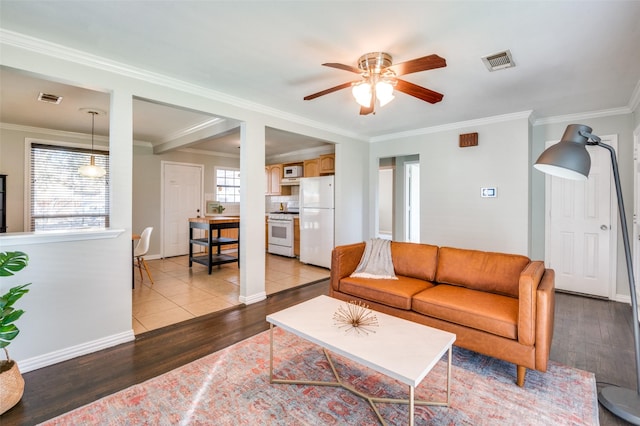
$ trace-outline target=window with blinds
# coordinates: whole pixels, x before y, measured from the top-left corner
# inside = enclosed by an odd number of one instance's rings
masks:
[[[109,158],[107,151],[94,151],[95,164],[104,168],[108,173],[102,178],[92,178],[83,176],[78,173],[78,168],[90,162],[91,150],[33,143],[31,147],[31,186],[30,211],[32,231],[104,228],[109,227],[109,191],[108,174]]]
[[[240,170],[234,169],[216,168],[216,201],[221,202],[240,202]]]

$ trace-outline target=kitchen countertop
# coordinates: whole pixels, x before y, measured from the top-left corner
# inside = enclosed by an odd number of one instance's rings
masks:
[[[212,216],[192,218],[189,219],[190,222],[211,223],[219,222],[224,221],[239,221],[241,217],[237,216],[224,216],[220,215],[222,216]]]

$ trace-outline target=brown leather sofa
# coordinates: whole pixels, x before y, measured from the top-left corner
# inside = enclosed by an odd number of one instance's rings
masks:
[[[391,255],[398,280],[349,277],[359,263],[365,248],[363,243],[335,247],[332,254],[330,296],[346,301],[358,300],[364,302],[372,309],[457,334],[455,345],[513,363],[517,366],[517,385],[524,386],[527,368],[546,372],[554,325],[554,270],[545,268],[542,261],[531,261],[527,256],[443,247],[423,244],[391,242]]]

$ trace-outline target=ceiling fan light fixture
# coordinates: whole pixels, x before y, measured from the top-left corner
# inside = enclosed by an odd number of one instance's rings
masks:
[[[364,81],[353,85],[352,89],[352,93],[357,103],[364,107],[369,107],[371,103],[372,94],[371,85],[368,81]]]
[[[376,83],[376,97],[378,100],[381,107],[383,107],[394,99],[393,90],[394,92],[393,83],[383,80]]]

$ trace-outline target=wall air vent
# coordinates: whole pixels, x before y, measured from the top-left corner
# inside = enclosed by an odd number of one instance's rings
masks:
[[[51,94],[44,93],[40,92],[38,97],[38,101],[39,101],[56,104],[60,104],[63,98],[63,97]]]
[[[483,62],[489,71],[494,71],[514,67],[515,65],[510,51],[506,50],[495,54],[485,56],[481,58]]]

